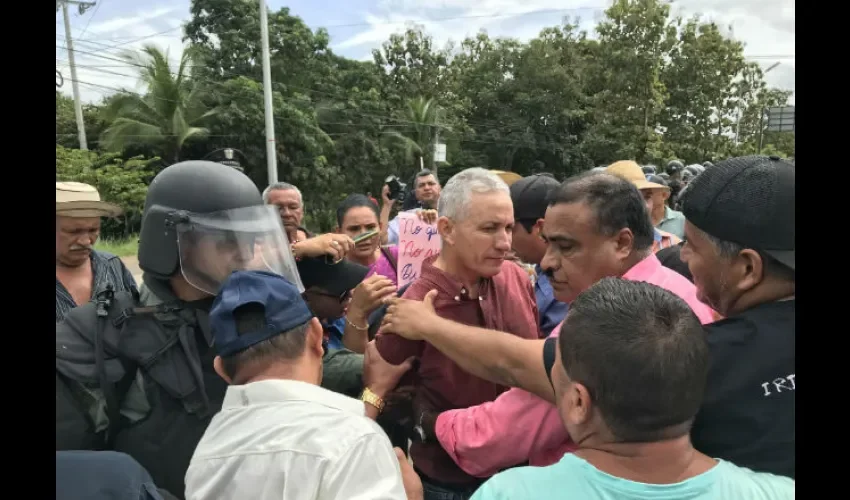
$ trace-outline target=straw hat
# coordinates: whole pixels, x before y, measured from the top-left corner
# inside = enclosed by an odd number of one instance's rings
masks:
[[[501,178],[509,187],[515,182],[523,178],[518,174],[514,172],[511,172],[499,170],[490,170],[491,173],[495,174]]]
[[[621,160],[610,165],[604,170],[608,173],[625,179],[633,183],[639,189],[670,189],[670,187],[648,181],[641,167],[636,162],[629,160]]]
[[[84,183],[72,182],[56,182],[56,212],[57,216],[80,218],[105,217],[114,217],[122,214],[122,209],[116,205],[107,202],[101,201],[99,193],[95,187]]]

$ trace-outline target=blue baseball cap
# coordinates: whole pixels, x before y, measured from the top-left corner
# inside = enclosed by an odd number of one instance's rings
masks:
[[[222,357],[234,355],[258,343],[309,322],[313,315],[297,287],[278,274],[262,271],[236,271],[228,277],[214,301],[210,313],[210,325],[218,353]],[[233,312],[238,308],[251,302],[264,306],[266,320],[265,329],[239,334]]]

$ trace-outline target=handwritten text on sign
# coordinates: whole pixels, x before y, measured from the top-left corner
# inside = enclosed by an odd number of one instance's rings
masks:
[[[440,252],[441,240],[436,225],[430,225],[420,220],[418,216],[414,213],[403,212],[398,215],[399,223],[399,243],[398,278],[398,287],[400,288],[411,282],[418,277],[421,269],[422,262],[427,258]]]

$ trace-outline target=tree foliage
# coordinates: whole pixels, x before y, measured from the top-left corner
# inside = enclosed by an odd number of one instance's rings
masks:
[[[436,135],[447,145],[448,163],[438,165],[442,180],[463,168],[479,166],[528,174],[547,170],[560,178],[623,158],[658,164],[675,157],[693,163],[759,151],[793,157],[794,134],[764,133],[763,109],[787,103],[788,93],[767,87],[758,64],[745,61],[742,44],[725,36],[719,26],[699,18],[683,19],[671,16],[668,2],[657,0],[615,0],[591,36],[580,30],[578,20],[566,19],[528,41],[491,37],[484,32],[440,48],[421,26],[412,25],[374,50],[372,62],[353,61],[333,53],[326,29],[311,29],[286,7],[268,13],[278,178],[300,185],[315,230],[331,229],[335,204],[350,192],[378,193],[387,174],[410,178],[421,163],[430,167]],[[90,142],[100,150],[121,152],[121,157],[158,156],[169,162],[202,157],[217,148],[233,147],[245,154],[244,170],[262,189],[266,183],[266,158],[258,3],[241,0],[193,0],[184,36],[189,48],[173,66],[166,55],[149,46],[132,61],[148,91],[142,94],[121,93],[84,110]],[[71,101],[57,93],[57,145],[76,147],[76,129]],[[125,174],[117,155],[109,159]]]
[[[97,188],[102,199],[120,205],[124,210],[121,220],[104,222],[102,233],[108,237],[124,237],[139,230],[148,186],[159,165],[159,158],[146,159],[139,157],[123,160],[117,154],[66,148],[56,144],[56,181],[67,181],[80,182],[92,185]]]
[[[171,71],[168,54],[151,45],[147,45],[138,53],[130,52],[123,55],[128,63],[139,69],[139,77],[147,88],[147,94],[120,93],[111,99],[104,110],[105,118],[111,122],[101,139],[101,148],[110,151],[122,151],[126,146],[139,145],[153,147],[173,162],[179,161],[181,152],[187,141],[207,136],[210,130],[201,126],[218,112],[217,108],[208,109],[204,103],[205,92],[203,82],[190,77],[190,69],[195,59],[193,47],[184,51],[175,72]]]

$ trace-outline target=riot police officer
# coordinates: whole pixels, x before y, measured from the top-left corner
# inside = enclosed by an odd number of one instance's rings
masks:
[[[63,322],[57,324],[56,345],[57,450],[82,449],[108,449],[128,454],[148,470],[157,486],[182,499],[184,492],[184,476],[193,452],[213,415],[220,410],[226,386],[213,369],[214,352],[207,313],[220,284],[235,270],[261,269],[279,273],[304,290],[276,209],[263,204],[259,190],[246,175],[230,167],[209,161],[187,161],[167,167],[153,179],[146,197],[138,254],[144,284],[142,293],[104,291],[90,304],[71,310]]]
[[[666,167],[666,171],[669,175],[671,180],[680,180],[680,173],[684,170],[684,166],[682,162],[678,160],[671,160]]]

